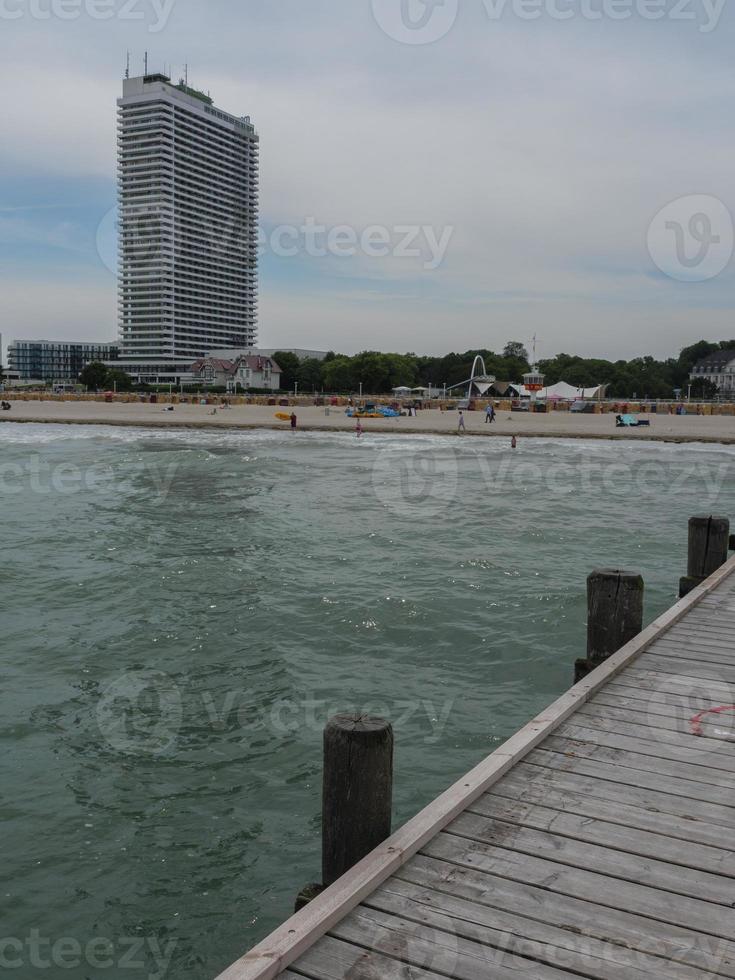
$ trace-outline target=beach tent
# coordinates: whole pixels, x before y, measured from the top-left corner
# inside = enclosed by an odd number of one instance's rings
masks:
[[[582,400],[591,401],[604,394],[604,386],[600,386],[589,388],[583,388],[571,385],[565,382],[561,381],[556,384],[545,388],[539,392],[537,396],[539,400],[564,400],[571,401]]]
[[[411,393],[411,388],[404,386],[400,386],[392,389],[393,394],[398,395],[406,395]]]

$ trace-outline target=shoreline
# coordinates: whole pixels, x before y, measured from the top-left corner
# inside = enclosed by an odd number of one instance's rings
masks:
[[[680,444],[697,443],[735,445],[735,419],[727,416],[649,416],[652,426],[639,429],[616,429],[613,415],[572,415],[556,412],[546,414],[500,413],[496,423],[485,423],[484,412],[465,413],[467,429],[465,435],[457,434],[457,413],[426,409],[413,419],[408,417],[386,420],[362,419],[364,435],[430,435],[478,438],[520,438],[585,439],[611,441],[646,441]],[[289,431],[288,423],[275,421],[273,407],[257,406],[237,406],[229,410],[220,410],[215,417],[204,407],[178,405],[171,414],[158,407],[142,404],[109,405],[96,402],[16,402],[10,412],[0,415],[0,422],[20,424],[97,425],[140,428],[244,431],[253,430]],[[299,421],[298,431],[328,433],[333,432],[354,433],[355,422],[338,409],[325,416],[324,408],[300,407],[296,410]]]

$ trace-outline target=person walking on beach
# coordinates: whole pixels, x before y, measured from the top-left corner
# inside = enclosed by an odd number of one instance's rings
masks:
[[[465,418],[462,410],[459,411],[458,426],[458,433],[466,432]]]
[[[485,419],[486,423],[491,423],[495,422],[496,413],[493,404],[489,403],[486,409],[486,417]]]
[[[295,431],[297,427],[297,418],[296,413],[292,412],[290,417],[290,421],[291,431]]]

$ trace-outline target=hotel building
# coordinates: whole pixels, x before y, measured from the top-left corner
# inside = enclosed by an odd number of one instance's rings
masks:
[[[236,117],[217,108],[210,96],[160,73],[124,79],[122,98],[118,100],[119,208],[119,299],[120,367],[142,382],[185,382],[192,364],[215,348],[251,348],[256,341],[257,290],[258,137],[248,116]]]

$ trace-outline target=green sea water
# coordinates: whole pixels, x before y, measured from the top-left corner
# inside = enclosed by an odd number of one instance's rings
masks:
[[[0,426],[0,498],[3,526],[0,728],[0,812],[2,828],[0,971],[19,977],[209,980],[285,918],[301,885],[318,878],[321,729],[331,713],[362,710],[388,717],[395,724],[395,825],[404,821],[570,686],[574,658],[585,653],[585,575],[598,565],[640,569],[646,581],[647,621],[674,602],[678,576],[685,573],[686,519],[697,512],[733,514],[735,497],[732,447],[525,439],[514,454],[504,439],[254,432],[177,431],[6,424]]]

